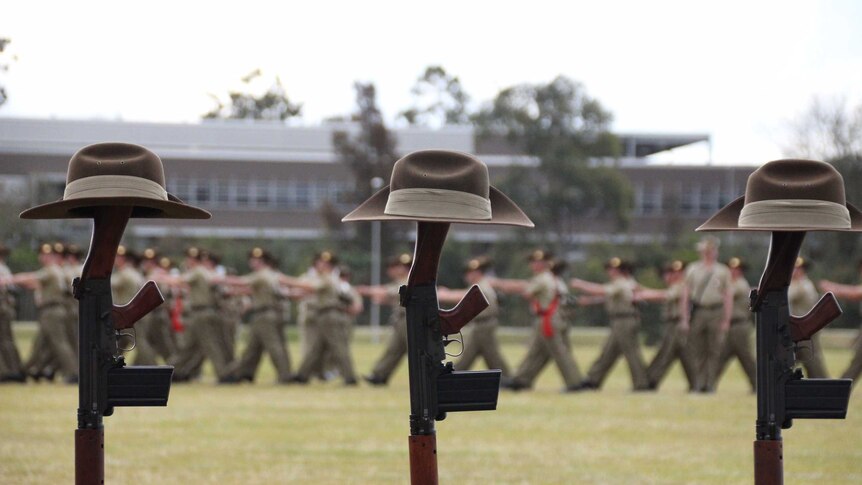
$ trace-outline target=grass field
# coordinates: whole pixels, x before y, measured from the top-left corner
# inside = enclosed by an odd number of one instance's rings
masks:
[[[688,395],[678,365],[657,394],[631,393],[627,368],[619,362],[601,392],[560,395],[561,380],[556,370],[548,367],[531,393],[501,393],[497,412],[453,413],[438,425],[438,459],[442,484],[517,484],[751,483],[755,403],[737,363],[732,365],[716,395]],[[403,362],[389,388],[343,388],[340,382],[315,383],[305,387],[273,385],[274,373],[267,360],[256,385],[215,386],[209,373],[201,383],[174,385],[168,408],[118,408],[114,416],[106,418],[106,478],[108,483],[169,484],[368,483],[408,483],[407,437],[409,408],[406,366]],[[73,475],[73,434],[77,401],[75,386],[42,384],[0,386],[0,484],[71,483]],[[786,483],[862,484],[862,397],[856,391],[846,421],[799,421],[783,435]],[[367,372],[382,349],[361,332],[356,339],[354,354],[358,371]],[[595,359],[600,347],[595,339],[574,334],[574,353],[582,371]],[[843,369],[852,357],[846,348],[827,348],[827,363],[833,374]],[[503,348],[512,366],[519,362],[525,350],[522,344],[507,340]],[[33,328],[17,329],[20,349],[30,349]],[[290,343],[295,362],[299,345]]]

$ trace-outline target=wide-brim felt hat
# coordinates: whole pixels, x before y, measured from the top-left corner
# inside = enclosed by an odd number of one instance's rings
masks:
[[[141,218],[206,219],[211,217],[209,212],[187,204],[166,191],[164,172],[161,160],[156,154],[144,147],[132,144],[111,142],[89,145],[79,150],[70,160],[67,172],[66,188],[62,199],[25,210],[19,217],[26,219],[49,219],[88,218],[93,216],[93,208],[101,206],[133,206],[132,217]]]
[[[843,177],[832,165],[824,162],[809,160],[785,159],[768,162],[757,169],[748,178],[745,195],[736,199],[721,209],[696,230],[700,231],[862,231],[862,212],[846,201]]]
[[[343,218],[342,222],[363,221],[410,221],[508,225],[528,227],[534,227],[533,223],[516,204],[496,188],[490,185],[487,166],[476,158],[466,153],[442,150],[423,150],[410,153],[396,162],[393,168],[390,185],[380,190]]]

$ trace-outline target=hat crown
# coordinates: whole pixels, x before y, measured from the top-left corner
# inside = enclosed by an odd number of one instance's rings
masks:
[[[745,196],[745,203],[769,200],[795,199],[818,200],[832,202],[842,205],[846,203],[843,176],[831,165],[822,161],[791,159],[770,161],[757,169],[749,176]]]
[[[409,154],[400,159],[395,163],[391,177],[390,186],[391,191],[420,188],[448,190],[473,194],[488,200],[490,183],[487,165],[467,153],[439,150],[421,150]]]
[[[137,177],[149,180],[156,183],[165,189],[165,179],[162,161],[156,154],[144,147],[127,143],[110,142],[90,145],[78,150],[70,160],[67,173],[67,184],[85,178],[104,175]]]

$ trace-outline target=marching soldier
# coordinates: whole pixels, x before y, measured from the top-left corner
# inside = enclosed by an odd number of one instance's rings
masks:
[[[572,288],[584,292],[593,297],[600,297],[608,316],[611,333],[603,348],[601,354],[589,370],[583,384],[585,389],[598,389],[619,357],[624,357],[629,367],[634,392],[654,389],[647,376],[646,365],[642,356],[638,335],[640,324],[640,316],[634,302],[634,295],[637,285],[632,276],[632,265],[615,256],[606,262],[605,267],[609,280],[607,284],[598,284],[574,278],[569,282]]]
[[[253,381],[263,353],[268,353],[276,370],[278,383],[285,384],[289,383],[291,376],[291,363],[278,306],[280,297],[280,275],[272,266],[273,258],[268,252],[256,246],[248,254],[248,264],[252,272],[242,277],[232,277],[227,280],[229,284],[245,288],[251,294],[251,308],[244,313],[248,323],[249,337],[248,343],[240,359],[234,363],[232,372],[241,380]]]
[[[15,343],[12,328],[12,322],[15,317],[15,302],[12,293],[2,282],[11,279],[11,273],[5,262],[10,250],[0,243],[0,382],[26,382],[26,377],[23,371],[21,358]]]
[[[460,358],[454,365],[456,370],[468,370],[478,357],[482,357],[489,369],[501,369],[503,378],[508,378],[510,374],[509,368],[502,354],[496,335],[498,324],[499,306],[496,292],[489,283],[485,275],[492,265],[491,260],[485,256],[468,260],[464,268],[464,280],[471,288],[474,284],[481,289],[488,303],[488,307],[471,321],[468,332],[464,337],[463,348]],[[439,302],[459,303],[468,290],[451,290],[440,288],[437,293]]]
[[[406,309],[400,305],[399,288],[407,284],[409,273],[412,263],[412,256],[408,253],[404,253],[388,261],[386,272],[391,283],[381,286],[361,286],[356,288],[361,295],[370,297],[375,303],[391,305],[392,311],[389,318],[389,322],[393,329],[383,354],[376,363],[371,373],[363,377],[368,383],[377,386],[386,385],[394,371],[407,352],[407,334]]]
[[[685,263],[679,260],[675,260],[662,268],[662,276],[667,288],[663,290],[658,290],[641,288],[635,291],[635,300],[640,301],[662,301],[662,318],[665,323],[665,332],[658,350],[647,368],[647,376],[649,380],[650,386],[657,389],[673,363],[678,359],[681,364],[689,386],[689,390],[693,390],[695,386],[694,364],[686,342],[686,334],[680,330],[680,307],[679,300],[681,296],[684,275]]]
[[[185,263],[188,271],[179,277],[164,276],[165,280],[177,286],[185,286],[188,291],[188,304],[189,316],[185,330],[185,338],[175,365],[175,381],[186,381],[196,374],[204,358],[208,358],[213,364],[219,384],[229,384],[239,382],[231,372],[230,365],[234,356],[226,354],[224,342],[224,325],[217,312],[217,284],[223,280],[210,269],[205,261],[206,256],[197,247],[187,249]]]
[[[819,295],[815,286],[806,273],[811,263],[800,256],[796,261],[788,291],[788,301],[792,315],[804,315],[818,302]],[[810,340],[797,344],[800,351],[796,353],[797,361],[804,366],[808,378],[829,378],[827,372],[820,343],[820,333],[818,332]]]
[[[686,272],[680,306],[681,315],[680,326],[683,332],[688,334],[688,344],[695,363],[696,381],[695,390],[699,392],[714,392],[723,337],[730,327],[733,298],[729,267],[717,261],[719,241],[716,237],[705,237],[696,245],[701,256],[699,260],[689,265]]]
[[[63,253],[64,259],[63,264],[63,268],[67,278],[69,291],[66,292],[67,316],[67,328],[69,332],[70,338],[77,355],[78,329],[78,323],[79,303],[71,291],[74,280],[81,276],[83,265],[81,261],[82,253],[81,249],[75,244],[66,244]]]
[[[313,281],[302,280],[281,275],[282,284],[314,292],[308,303],[309,318],[317,325],[317,331],[313,333],[309,344],[309,350],[292,381],[301,384],[306,384],[315,370],[321,368],[326,352],[330,352],[335,365],[347,386],[355,386],[357,382],[349,349],[342,337],[343,333],[342,315],[343,299],[350,298],[342,293],[343,286],[335,270],[338,263],[336,256],[330,251],[322,251],[315,256],[314,266],[317,276]]]
[[[862,284],[858,285],[852,285],[840,284],[827,280],[821,280],[819,284],[821,291],[826,292],[831,292],[837,297],[847,299],[853,301],[858,301],[862,300]],[[840,377],[853,379],[854,385],[862,373],[862,329],[855,340],[853,345],[854,349],[854,355],[848,367]],[[858,271],[862,276],[862,260],[858,264]]]
[[[750,309],[750,284],[746,281],[744,273],[746,265],[739,257],[731,257],[727,264],[731,274],[731,288],[733,300],[733,306],[730,325],[723,343],[719,359],[718,380],[733,357],[737,358],[742,366],[753,391],[756,391],[756,361],[751,349],[751,332],[753,328],[752,315]]]
[[[566,288],[560,286],[550,269],[553,263],[553,259],[550,253],[537,249],[531,253],[528,259],[533,276],[529,281],[509,279],[490,279],[491,286],[505,293],[518,294],[530,301],[535,317],[533,328],[533,333],[526,356],[510,382],[506,383],[508,388],[516,391],[531,388],[534,380],[549,361],[554,360],[565,382],[564,392],[574,392],[581,389],[581,374],[566,342],[565,327],[566,323],[560,316],[558,311]]]
[[[362,313],[364,306],[362,297],[350,283],[352,273],[349,267],[342,265],[338,267],[338,277],[340,281],[340,296],[339,300],[341,313],[339,315],[340,330],[339,339],[343,340],[343,345],[349,349],[352,336],[353,326],[356,316]],[[331,350],[327,349],[321,362],[321,367],[312,371],[312,374],[324,376],[324,380],[337,373],[336,359]]]
[[[78,365],[75,350],[76,346],[70,340],[66,322],[67,317],[64,296],[68,291],[66,275],[61,267],[62,259],[62,250],[59,254],[50,244],[43,244],[40,248],[39,261],[42,267],[39,271],[14,274],[7,282],[25,287],[36,291],[37,308],[40,332],[34,344],[34,350],[26,366],[28,373],[36,377],[52,377],[53,371],[45,371],[45,365],[55,359],[67,383],[77,383],[78,378],[77,371]]]

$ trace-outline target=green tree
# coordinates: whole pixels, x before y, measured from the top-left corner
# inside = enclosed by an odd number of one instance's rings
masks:
[[[438,128],[445,125],[459,125],[468,124],[470,120],[467,105],[470,97],[465,93],[458,77],[450,74],[441,66],[435,65],[426,67],[423,75],[419,77],[411,90],[413,97],[413,103],[411,107],[401,112],[399,116],[404,119],[411,125],[424,126]]]
[[[386,126],[383,116],[377,104],[376,89],[373,83],[355,82],[354,86],[356,97],[356,111],[350,116],[351,130],[337,130],[333,135],[333,144],[339,159],[350,171],[353,176],[354,186],[350,200],[354,206],[368,198],[375,190],[372,186],[372,179],[380,178],[384,184],[388,182],[394,164],[397,158],[395,137]],[[360,224],[357,228],[357,237],[353,240],[363,248],[367,248],[370,239],[367,224]],[[391,243],[395,240],[393,232],[388,228],[383,234],[382,242],[384,251],[391,247]],[[346,229],[343,224],[331,224],[330,232],[342,231]],[[335,220],[331,216],[324,219]]]
[[[620,142],[609,130],[612,115],[597,100],[588,96],[582,84],[561,76],[546,84],[521,84],[502,90],[493,101],[474,117],[479,139],[501,139],[508,143],[513,151],[534,156],[539,160],[538,167],[513,166],[502,185],[522,206],[536,223],[541,234],[553,236],[562,250],[573,246],[573,237],[578,231],[578,220],[586,216],[612,218],[621,229],[627,224],[632,198],[628,182],[615,167],[592,163],[597,160],[607,161],[619,156]]]
[[[262,75],[259,69],[250,73],[241,79],[246,88],[242,91],[232,91],[228,93],[229,100],[227,105],[217,96],[210,94],[216,104],[212,110],[203,115],[203,119],[236,119],[282,121],[292,117],[300,116],[302,105],[291,102],[279,77],[276,77],[274,81],[264,93],[256,96],[248,91],[252,82]]]

